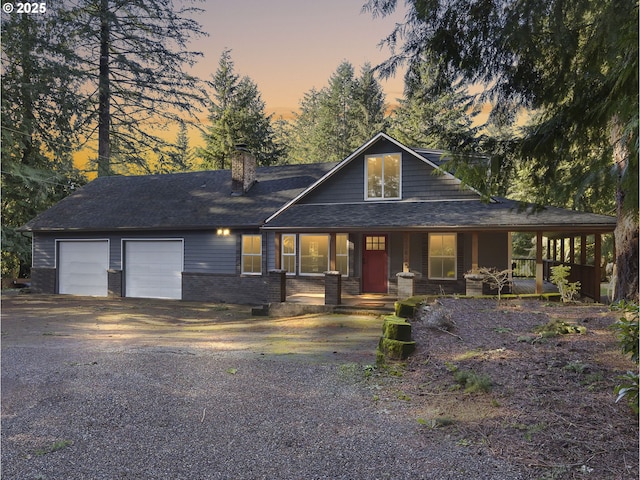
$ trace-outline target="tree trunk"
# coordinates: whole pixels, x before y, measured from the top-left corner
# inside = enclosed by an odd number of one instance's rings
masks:
[[[614,290],[614,300],[628,300],[638,302],[639,298],[639,226],[637,205],[625,205],[624,177],[629,167],[629,149],[622,135],[623,129],[618,119],[614,118],[611,125],[611,140],[613,148],[613,159],[618,174],[616,196],[617,218],[617,224],[614,232],[616,249],[616,272]]]
[[[98,138],[98,176],[106,176],[110,174],[110,84],[109,55],[110,33],[110,23],[108,7],[108,0],[101,0],[100,14],[101,18],[100,43],[99,84]]]

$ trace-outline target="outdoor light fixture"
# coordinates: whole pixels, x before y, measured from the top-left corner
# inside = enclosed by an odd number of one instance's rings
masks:
[[[227,228],[218,228],[217,231],[217,235],[226,236],[230,235],[230,230]]]

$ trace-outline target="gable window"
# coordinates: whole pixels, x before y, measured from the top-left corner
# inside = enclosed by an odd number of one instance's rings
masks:
[[[242,235],[242,247],[241,270],[243,274],[262,274],[262,254],[261,235]]]
[[[296,235],[292,234],[282,234],[282,268],[287,271],[288,275],[296,275]]]
[[[365,161],[366,169],[365,174],[366,178],[365,195],[365,200],[392,200],[401,198],[401,154],[397,153],[393,154],[375,155],[366,156]]]
[[[429,236],[428,253],[429,279],[447,279],[452,280],[457,278],[456,269],[457,271],[457,260],[456,255],[457,249],[456,244],[457,236],[453,233],[439,234],[431,233]]]

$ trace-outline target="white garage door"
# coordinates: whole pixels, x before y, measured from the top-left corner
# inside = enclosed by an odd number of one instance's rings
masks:
[[[108,280],[107,273],[109,262],[108,240],[98,241],[59,241],[58,246],[58,293],[91,296],[107,296],[108,290]]]
[[[125,241],[125,289],[127,297],[181,299],[182,293],[183,247],[181,240],[151,240],[139,241]]]

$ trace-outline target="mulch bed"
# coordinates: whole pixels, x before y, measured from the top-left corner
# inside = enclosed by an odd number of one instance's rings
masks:
[[[609,327],[620,315],[604,306],[589,304],[568,305],[532,300],[508,300],[499,305],[495,300],[444,299],[440,302],[456,326],[449,332],[428,327],[423,321],[413,321],[413,336],[418,348],[403,367],[390,366],[386,391],[379,401],[393,401],[415,417],[418,426],[430,440],[442,435],[480,455],[489,453],[531,469],[532,478],[564,479],[575,478],[611,479],[638,479],[638,419],[625,402],[615,403],[614,388],[620,375],[636,366],[622,354],[614,334]],[[585,327],[587,333],[541,336],[535,329],[555,319]]]

